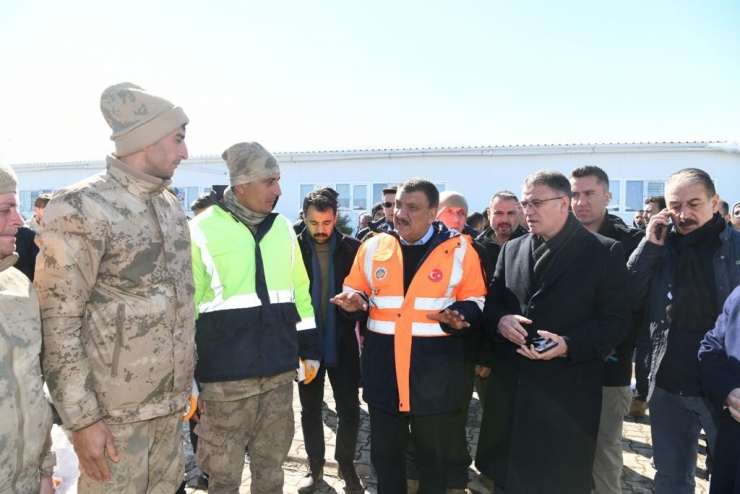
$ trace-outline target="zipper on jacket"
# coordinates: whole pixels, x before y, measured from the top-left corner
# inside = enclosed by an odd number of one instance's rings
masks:
[[[22,402],[20,394],[20,383],[14,369],[14,348],[10,343],[10,338],[3,325],[0,325],[0,335],[5,339],[8,344],[8,361],[9,373],[12,378],[14,387],[14,397],[17,420],[18,428],[17,456],[15,469],[10,484],[12,494],[17,492],[16,484],[23,469],[24,445],[24,418],[22,412]]]
[[[124,304],[119,304],[117,309],[116,322],[116,335],[113,355],[112,362],[111,377],[116,378],[117,376],[121,350],[123,345],[123,336],[124,324],[125,308]]]

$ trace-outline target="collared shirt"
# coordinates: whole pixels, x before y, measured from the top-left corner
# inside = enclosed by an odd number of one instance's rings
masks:
[[[428,230],[424,236],[419,240],[415,242],[411,243],[399,236],[400,241],[402,245],[409,245],[418,246],[425,245],[431,238],[434,232],[434,228],[430,225]]]

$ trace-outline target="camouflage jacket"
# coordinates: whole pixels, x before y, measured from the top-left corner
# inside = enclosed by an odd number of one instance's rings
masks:
[[[41,477],[52,475],[54,456],[50,451],[51,443],[50,433],[52,424],[50,407],[44,395],[40,366],[41,332],[37,295],[26,276],[12,266],[17,257],[13,256],[0,259],[0,356],[0,445],[0,492],[25,493],[36,493]]]
[[[194,289],[191,264],[189,229],[184,211],[176,195],[167,188],[170,182],[138,172],[112,156],[107,156],[107,171],[59,191],[48,205],[36,242],[40,248],[36,269],[35,285],[39,293],[44,339],[43,363],[50,392],[65,425],[72,430],[79,430],[103,418],[109,423],[126,423],[160,417],[184,409],[191,387],[194,363]]]

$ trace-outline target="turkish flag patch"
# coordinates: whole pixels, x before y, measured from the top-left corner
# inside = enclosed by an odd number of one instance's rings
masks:
[[[433,282],[437,282],[441,281],[443,277],[443,273],[438,269],[434,269],[429,275],[429,279]]]

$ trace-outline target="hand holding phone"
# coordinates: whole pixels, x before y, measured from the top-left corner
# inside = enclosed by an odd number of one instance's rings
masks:
[[[558,346],[558,342],[552,339],[543,337],[536,337],[532,339],[532,345],[534,345],[534,350],[538,353],[543,353],[549,350]]]

